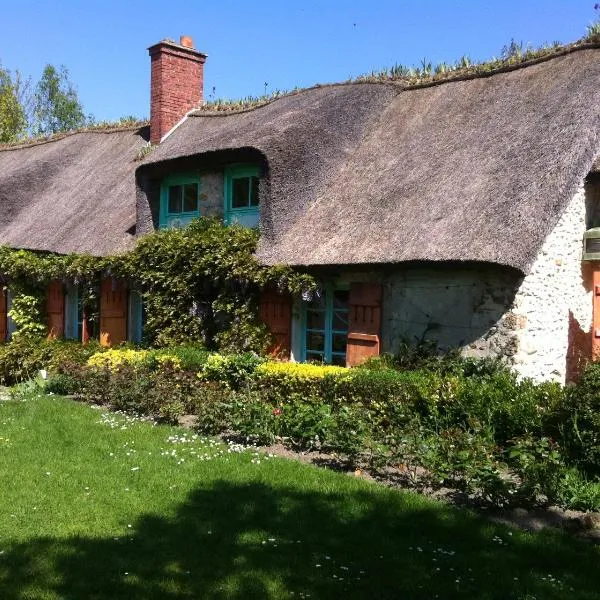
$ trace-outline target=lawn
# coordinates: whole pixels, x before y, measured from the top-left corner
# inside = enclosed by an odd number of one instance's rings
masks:
[[[474,515],[412,494],[387,489],[352,477],[197,437],[181,429],[148,423],[60,398],[32,396],[25,401],[0,401],[0,599],[23,599],[246,598],[403,598],[600,599],[599,548],[553,532],[531,534],[494,525]]]

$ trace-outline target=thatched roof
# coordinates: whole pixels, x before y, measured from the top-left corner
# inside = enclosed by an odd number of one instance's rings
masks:
[[[136,217],[135,208],[135,183],[134,172],[139,163],[134,160],[148,138],[147,128],[136,127],[75,133],[22,146],[0,148],[0,244],[23,248],[61,253],[77,252],[103,255],[127,249],[134,239]]]
[[[261,199],[261,240],[257,256],[265,262],[305,265],[393,263],[407,261],[482,261],[502,264],[526,272],[544,240],[590,169],[600,148],[600,49],[587,47],[512,70],[412,89],[390,84],[357,83],[316,88],[287,96],[255,109],[229,115],[193,113],[148,158],[139,171],[146,173],[184,157],[197,157],[198,163],[218,151],[253,147],[265,156],[269,169],[267,192]]]

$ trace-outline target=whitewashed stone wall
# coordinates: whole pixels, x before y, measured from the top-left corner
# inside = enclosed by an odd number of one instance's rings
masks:
[[[569,349],[569,325],[575,319],[575,327],[590,335],[592,323],[592,295],[589,277],[585,273],[585,265],[581,262],[582,240],[586,227],[586,193],[583,185],[577,192],[553,230],[548,236],[531,269],[520,285],[511,311],[515,318],[515,331],[517,339],[517,351],[513,357],[514,367],[522,376],[540,380],[553,380],[564,383],[567,375],[567,353]]]

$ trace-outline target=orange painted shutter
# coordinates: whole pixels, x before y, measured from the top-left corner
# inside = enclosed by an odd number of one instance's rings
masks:
[[[4,342],[6,340],[7,330],[7,312],[6,295],[6,291],[0,287],[0,342]]]
[[[100,288],[100,343],[104,346],[116,345],[126,340],[127,336],[127,301],[128,295],[126,285],[112,278],[107,278],[102,280]]]
[[[65,297],[63,284],[59,281],[54,281],[49,283],[46,289],[46,308],[48,323],[48,339],[54,339],[63,337],[64,333],[65,301]]]
[[[269,354],[283,358],[289,358],[291,346],[291,330],[292,298],[287,295],[282,295],[276,292],[267,290],[262,293],[260,300],[260,318],[270,331],[274,339],[272,344],[268,350]]]
[[[354,366],[380,354],[381,310],[383,288],[380,284],[368,283],[355,283],[350,286],[349,303],[349,316],[347,350],[347,366]]]

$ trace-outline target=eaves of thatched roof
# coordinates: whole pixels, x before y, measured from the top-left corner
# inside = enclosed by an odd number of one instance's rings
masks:
[[[261,199],[261,239],[257,256],[267,264],[332,265],[394,263],[409,261],[471,261],[502,264],[526,272],[543,242],[592,166],[600,148],[600,49],[588,46],[501,72],[408,89],[392,83],[358,83],[319,87],[286,96],[260,107],[234,114],[193,113],[148,157],[139,172],[146,172],[185,157],[196,157],[199,165],[210,154],[241,148],[255,148],[269,164],[267,193]]]
[[[71,252],[104,255],[126,250],[134,241],[136,216],[135,205],[135,179],[136,157],[149,138],[147,128],[134,127],[80,132],[58,136],[47,141],[40,140],[25,145],[0,148],[0,244],[23,248],[67,254]]]

